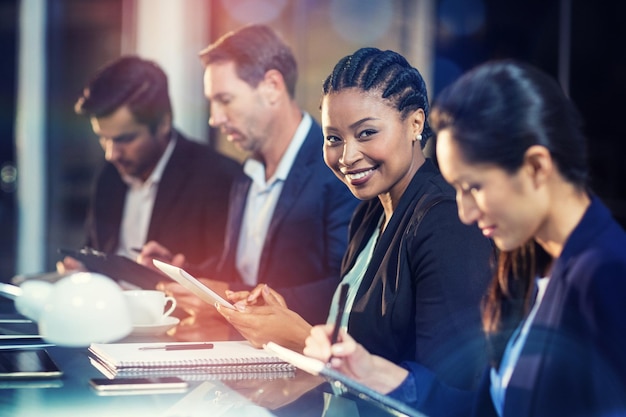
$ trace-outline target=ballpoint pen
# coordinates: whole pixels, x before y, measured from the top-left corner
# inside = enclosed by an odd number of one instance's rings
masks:
[[[338,306],[335,318],[334,327],[331,336],[330,340],[331,346],[337,342],[340,328],[341,328],[342,319],[346,305],[348,292],[349,288],[349,284],[345,283],[341,285],[339,297],[338,302]],[[329,359],[329,363],[332,358],[332,355]]]
[[[193,343],[191,344],[176,344],[153,346],[149,346],[139,347],[139,350],[164,350],[168,351],[175,350],[192,350],[211,349],[214,347],[213,343]]]

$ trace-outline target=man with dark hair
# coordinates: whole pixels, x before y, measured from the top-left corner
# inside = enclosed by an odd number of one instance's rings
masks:
[[[228,209],[228,197],[234,177],[241,172],[240,166],[234,161],[195,141],[189,140],[173,127],[167,77],[158,64],[133,56],[125,56],[102,68],[85,88],[75,107],[77,113],[88,117],[105,153],[106,164],[97,177],[88,215],[86,245],[96,250],[123,255],[134,259],[138,254],[135,248],[141,248],[148,240],[157,240],[177,251],[185,252],[190,261],[199,262],[208,255],[218,256],[223,249],[224,232]],[[65,270],[79,266],[73,259],[65,258]]]
[[[210,102],[210,125],[221,129],[227,139],[250,156],[244,163],[244,173],[236,179],[231,196],[224,254],[195,270],[203,276],[225,281],[226,285],[210,281],[209,285],[220,290],[252,290],[256,296],[264,283],[279,291],[291,308],[312,322],[322,322],[326,317],[333,292],[339,283],[341,260],[346,249],[348,224],[357,201],[324,164],[322,152],[323,138],[320,127],[309,114],[302,111],[294,99],[297,70],[296,61],[289,47],[268,26],[251,25],[225,35],[199,54],[205,67],[204,82],[205,95]],[[150,242],[143,251],[139,261],[149,266],[153,257],[167,257],[179,266],[190,267],[182,253],[172,256],[172,252],[154,242]],[[253,328],[257,319],[263,320],[261,311],[249,324]],[[247,338],[246,330],[236,327]]]

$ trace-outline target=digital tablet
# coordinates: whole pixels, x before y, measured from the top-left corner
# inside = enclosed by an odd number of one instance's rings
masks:
[[[0,379],[4,380],[9,379],[25,379],[54,378],[62,376],[62,372],[49,355],[45,349],[2,349],[0,352]]]
[[[385,412],[398,417],[404,416],[415,417],[426,417],[424,414],[389,396],[378,392],[343,374],[336,370],[329,367],[321,361],[291,350],[272,342],[269,342],[264,345],[264,349],[274,354],[281,359],[309,373],[322,376],[330,383],[334,386],[344,388],[347,392],[384,410]]]
[[[157,376],[153,377],[118,378],[111,379],[105,378],[93,378],[89,380],[91,387],[98,391],[113,391],[136,390],[184,390],[188,387],[188,383],[179,377],[171,376],[162,377]]]
[[[123,281],[131,284],[143,289],[154,289],[158,283],[164,281],[164,277],[159,273],[123,256],[109,253],[100,252],[90,248],[84,248],[79,250],[67,249],[59,249],[59,253],[65,255],[72,257],[83,263],[87,270],[105,275],[114,280],[119,282]]]
[[[224,307],[235,310],[234,306],[190,274],[184,270],[180,268],[155,259],[153,259],[153,262],[156,267],[171,278],[206,302],[213,305],[217,302]]]

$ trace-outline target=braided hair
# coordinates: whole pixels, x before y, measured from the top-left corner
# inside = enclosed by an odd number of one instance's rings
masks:
[[[419,71],[410,65],[402,55],[390,50],[383,51],[376,48],[360,48],[354,53],[343,58],[336,64],[332,72],[323,83],[323,96],[348,88],[358,88],[364,91],[379,90],[382,94],[382,98],[388,100],[392,107],[399,111],[403,120],[411,113],[421,108],[428,119],[429,106],[426,85]],[[423,148],[428,138],[433,134],[427,120],[424,122],[421,145]]]

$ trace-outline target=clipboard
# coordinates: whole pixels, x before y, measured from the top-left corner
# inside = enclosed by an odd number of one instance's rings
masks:
[[[225,307],[230,309],[235,310],[234,306],[219,295],[183,269],[155,259],[153,259],[154,265],[160,270],[166,274],[171,278],[209,304],[214,305],[216,302]]]
[[[116,281],[129,283],[142,289],[155,289],[158,283],[168,279],[163,275],[123,256],[102,252],[89,248],[85,248],[78,250],[60,248],[58,253],[72,257],[83,263],[83,264],[89,271],[102,274]]]
[[[283,360],[309,373],[322,376],[333,385],[344,389],[348,392],[363,400],[382,408],[385,412],[398,417],[404,416],[413,417],[427,417],[426,415],[405,404],[400,401],[372,389],[337,371],[327,366],[321,361],[314,358],[308,357],[279,345],[273,342],[268,342],[263,348],[272,353]]]

